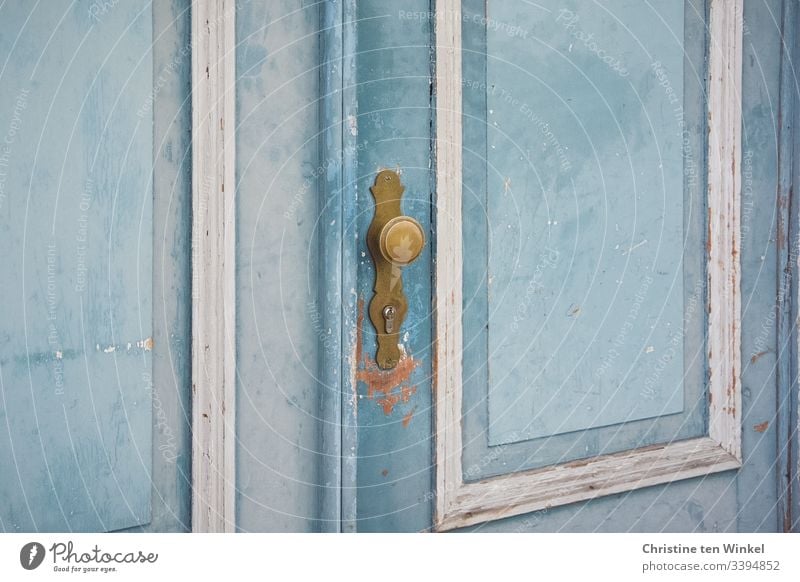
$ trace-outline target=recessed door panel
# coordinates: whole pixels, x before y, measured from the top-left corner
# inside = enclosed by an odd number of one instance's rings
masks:
[[[600,5],[593,3],[465,3],[463,75],[465,188],[463,211],[465,392],[465,467],[473,467],[473,478],[629,449],[702,434],[704,381],[704,188],[702,184],[704,116],[705,35],[700,13],[679,1],[651,5],[620,0]]]
[[[14,1],[0,7],[3,102],[0,106],[0,245],[4,250],[4,276],[0,282],[3,328],[0,362],[0,528],[9,531],[105,531],[125,528],[150,522],[152,481],[152,377],[153,109],[157,91],[153,86],[152,13],[149,2],[138,1],[115,4],[54,2],[47,5]]]

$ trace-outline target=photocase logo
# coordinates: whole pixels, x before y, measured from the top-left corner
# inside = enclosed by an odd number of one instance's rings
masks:
[[[33,570],[40,566],[45,557],[45,549],[43,545],[37,542],[30,542],[23,546],[20,553],[20,562],[23,568],[27,570]]]

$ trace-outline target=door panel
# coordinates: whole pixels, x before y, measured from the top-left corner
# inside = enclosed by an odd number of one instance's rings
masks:
[[[647,19],[622,1],[592,13],[596,6],[543,6],[551,11],[538,19],[538,8],[505,5],[463,20],[486,23],[487,84],[471,83],[486,90],[484,124],[486,131],[487,204],[463,215],[465,225],[484,215],[489,233],[487,269],[469,268],[489,284],[485,318],[473,317],[475,334],[488,336],[488,358],[464,358],[470,370],[482,369],[475,361],[488,362],[481,388],[464,389],[464,478],[473,480],[658,443],[677,441],[706,432],[705,300],[704,235],[704,62],[706,7],[688,2],[683,16],[674,3],[659,4],[659,14]],[[583,517],[609,502],[596,499],[559,515],[574,527],[582,528]],[[521,10],[533,18],[528,46],[511,37],[503,23],[525,23]],[[618,502],[617,510],[627,515],[646,494],[634,490]],[[658,503],[683,502],[668,490],[686,488],[676,482],[658,492]],[[694,486],[691,504],[703,497],[702,489],[726,477],[713,476]],[[470,262],[478,237],[464,231],[465,261]],[[736,527],[734,516],[720,513],[714,527]],[[493,59],[517,73],[492,77]],[[567,57],[563,67],[554,66],[546,53],[552,49]],[[480,151],[479,141],[465,132],[465,151]],[[656,511],[631,528],[655,528]],[[570,118],[586,121],[571,129],[559,113],[566,107]],[[582,330],[580,320],[588,307],[590,320],[600,311],[602,316]],[[470,118],[470,83],[465,77],[465,117]],[[529,75],[542,86],[524,90]],[[479,163],[472,159],[464,165],[473,175]],[[677,516],[662,526],[681,529]],[[592,80],[598,67],[615,69]],[[616,426],[601,427],[615,416],[622,421]],[[504,275],[491,272],[496,264],[507,268]],[[541,146],[529,157],[529,140]],[[683,47],[673,31],[684,29]],[[543,50],[529,49],[543,36]],[[628,51],[624,45],[628,33],[634,41]],[[465,347],[474,340],[465,327]],[[683,85],[683,98],[676,97],[675,87]],[[501,343],[491,341],[493,325]],[[494,389],[504,379],[512,379],[504,388]],[[627,157],[623,172],[616,158]],[[591,84],[577,94],[574,85]],[[766,521],[773,518],[772,508],[766,508]],[[517,441],[539,436],[525,446]],[[465,39],[476,36],[464,26]],[[565,81],[571,66],[575,80]],[[612,241],[622,234],[627,243]],[[582,302],[569,298],[582,293]]]
[[[465,436],[487,433],[487,438],[467,438],[464,459],[472,479],[535,467],[696,436],[706,433],[704,269],[705,197],[699,170],[704,167],[706,35],[704,12],[672,2],[653,8],[637,3],[610,6],[540,4],[533,8],[511,3],[490,9],[493,26],[487,26],[483,2],[464,2],[463,57],[465,192],[463,209]]]
[[[320,379],[321,356],[333,347],[326,324],[328,316],[317,300],[322,272],[319,250],[322,204],[318,201],[328,165],[340,163],[336,160],[323,161],[320,152],[320,6],[288,0],[279,2],[242,2],[237,4],[236,93],[237,284],[236,342],[237,346],[237,528],[243,531],[314,531],[327,527],[319,521],[325,481],[334,488],[335,475],[322,475],[325,459],[319,449],[326,419],[321,415],[326,387]]]
[[[152,371],[153,102],[152,13],[149,2],[137,1],[103,8],[102,3],[60,3],[45,6],[19,2],[5,3],[0,10],[3,33],[0,39],[4,101],[2,105],[3,149],[0,244],[7,250],[0,290],[3,305],[2,382],[0,449],[0,527],[7,531],[97,531],[121,529],[151,521]]]
[[[192,302],[191,251],[191,167],[192,163],[191,132],[191,44],[190,0],[172,0],[153,4],[153,42],[154,82],[159,89],[153,101],[154,146],[153,291],[153,326],[154,334],[152,391],[153,405],[152,521],[141,529],[154,532],[183,532],[190,529],[192,492],[191,467],[192,448],[191,415],[192,380],[191,369],[191,306]]]
[[[709,4],[701,1],[659,3],[657,7],[635,3],[487,3],[462,1],[463,182],[463,373],[461,421],[460,479],[492,489],[491,478],[564,463],[573,468],[604,454],[708,435],[707,295],[706,116],[708,49]],[[770,108],[777,90],[780,46],[767,35],[747,32],[773,30],[768,15],[780,13],[780,1],[748,4],[745,12],[742,163],[747,165],[751,192],[764,192],[760,213],[749,212],[742,227],[742,465],[722,463],[725,472],[690,478],[675,472],[676,481],[649,486],[471,526],[470,531],[774,531],[778,526],[775,436],[769,437],[776,414],[774,363],[761,363],[776,347],[775,331],[769,324],[775,305],[774,202],[775,110]],[[365,373],[365,364],[355,373],[359,383],[359,530],[423,530],[432,527],[430,508],[444,492],[434,486],[441,448],[422,462],[414,445],[428,442],[416,408],[406,434],[396,429],[397,413],[384,420],[369,403],[370,391],[403,387],[407,378]],[[376,141],[388,131],[403,136],[413,125],[378,87],[391,87],[407,76],[404,99],[416,95],[416,77],[433,75],[423,55],[398,48],[418,45],[422,37],[451,39],[423,6],[397,12],[360,9],[359,29],[358,78],[368,80],[359,93],[359,139],[371,149],[358,155],[376,170],[411,156],[409,140]],[[426,279],[452,247],[435,226],[431,271],[417,270]],[[451,390],[417,376],[409,405],[424,404],[429,391]],[[436,108],[441,93],[451,91],[439,81],[432,94],[433,123],[448,112]],[[377,475],[390,465],[403,467],[401,477],[382,485]],[[359,288],[369,298],[371,267],[368,263]],[[416,334],[409,333],[405,348],[417,360]],[[441,355],[431,368],[434,376],[451,363]],[[403,286],[426,283],[406,269]],[[435,289],[434,305],[453,292],[450,287]],[[371,214],[367,207],[358,235],[364,238]],[[367,114],[383,99],[373,126]],[[368,339],[372,327],[366,317],[360,330]],[[440,147],[451,137],[431,134]],[[367,340],[366,356],[357,351],[368,365],[372,346]]]
[[[427,13],[429,3],[415,1],[404,3],[401,11],[382,3],[358,2],[357,37],[357,179],[347,190],[358,198],[357,239],[360,258],[358,270],[358,320],[355,353],[358,433],[357,498],[357,531],[412,531],[427,528],[431,522],[430,489],[430,468],[432,418],[429,382],[432,373],[431,316],[430,307],[433,248],[429,243],[415,263],[403,269],[403,287],[410,306],[399,336],[404,356],[393,371],[381,371],[375,362],[376,332],[366,312],[375,286],[375,274],[365,236],[374,215],[375,203],[369,189],[381,169],[399,170],[404,189],[402,211],[420,222],[427,233],[431,227],[432,154],[430,138],[431,112],[430,19],[418,17]]]
[[[473,262],[472,245],[488,247],[486,282],[488,301],[488,443],[494,445],[584,430],[683,412],[683,351],[669,346],[680,345],[683,332],[684,167],[681,144],[684,100],[698,113],[702,92],[683,97],[683,5],[667,1],[654,9],[639,2],[616,2],[608,6],[547,1],[531,8],[513,3],[489,2],[487,12],[500,22],[514,22],[521,30],[536,35],[526,44],[499,27],[487,27],[486,71],[488,147],[468,142],[465,147],[487,151],[488,185],[485,213],[490,236],[488,244],[476,237],[465,235],[465,256]],[[667,91],[649,71],[661,70]],[[689,40],[700,48],[705,45],[702,33]],[[465,223],[478,222],[482,215],[465,216]],[[702,127],[696,127],[686,138],[695,140]],[[699,64],[696,79],[702,81],[703,60]],[[596,44],[606,52],[591,54]],[[596,43],[577,40],[597,37]]]

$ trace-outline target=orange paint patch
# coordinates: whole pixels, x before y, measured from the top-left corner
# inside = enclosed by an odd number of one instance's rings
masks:
[[[754,425],[753,429],[757,432],[762,433],[766,431],[769,425],[769,421],[767,421]]]
[[[364,304],[363,298],[359,298],[358,305],[356,348],[356,360],[357,364],[356,381],[364,382],[367,387],[367,398],[374,400],[382,408],[385,415],[391,415],[396,405],[400,403],[408,403],[412,395],[416,393],[417,387],[410,385],[410,379],[413,372],[420,364],[411,356],[403,354],[394,370],[381,370],[373,358],[364,353],[363,346]]]
[[[415,412],[417,407],[416,406],[406,414],[403,419],[402,422],[403,427],[406,428],[408,427]]]

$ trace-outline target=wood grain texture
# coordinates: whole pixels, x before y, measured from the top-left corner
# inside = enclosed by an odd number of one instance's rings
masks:
[[[461,112],[462,108],[461,75],[461,0],[440,0],[436,5],[437,18],[436,41],[435,97],[436,109],[436,257],[435,301],[436,333],[435,389],[436,485],[437,489],[435,523],[437,528],[443,529],[460,510],[457,499],[463,483],[461,459],[462,361],[462,328],[461,321],[462,299],[461,171],[462,155]]]
[[[715,440],[703,437],[661,446],[654,446],[562,464],[540,469],[510,474],[464,485],[454,491],[450,511],[437,525],[438,530],[447,530],[576,502],[651,486],[738,468],[740,461],[723,450]]]
[[[741,465],[741,429],[739,251],[741,96],[742,3],[713,0],[711,6],[711,47],[709,71],[709,231],[708,242],[709,368],[709,437],[595,457],[585,462],[563,464],[465,484],[461,466],[461,304],[460,205],[456,220],[444,210],[460,203],[460,190],[438,175],[437,180],[437,288],[436,445],[437,483],[435,528],[445,530],[596,497],[599,490],[608,494],[736,468]],[[453,64],[450,29],[460,28],[459,3],[438,2],[437,75],[437,173],[448,175],[454,171],[449,153],[460,160],[460,150],[451,153],[443,149],[460,136],[460,116],[448,117],[448,113],[455,105],[448,100],[448,86],[461,88],[461,69]],[[551,488],[554,479],[563,478],[571,485],[567,492]],[[452,180],[460,184],[460,174]],[[458,201],[449,199],[458,193]],[[448,258],[458,254],[458,261]]]
[[[796,81],[797,62],[800,57],[800,43],[798,43],[800,23],[800,13],[797,3],[786,1],[783,6],[786,13],[784,33],[787,41],[782,44],[783,55],[782,62],[786,62],[787,75],[784,79],[793,95],[791,107],[782,108],[783,115],[792,120],[792,152],[785,163],[792,163],[791,218],[793,227],[790,231],[791,248],[795,253],[794,259],[789,252],[790,266],[793,271],[791,322],[800,321],[800,258],[800,204],[798,193],[800,186],[800,89]],[[779,476],[786,491],[778,494],[786,497],[784,513],[779,516],[784,531],[800,534],[800,390],[794,381],[800,374],[800,336],[797,325],[792,325],[789,337],[793,354],[791,358],[791,379],[781,392],[787,396],[785,401],[779,400],[779,406],[787,406],[785,429],[789,436],[789,453],[786,460],[788,470],[786,477]]]
[[[741,185],[740,180],[741,164],[742,0],[713,0],[710,9],[709,83],[708,94],[709,119],[708,140],[708,307],[709,435],[734,457],[741,460],[741,293],[740,289]]]
[[[778,129],[781,123],[780,86],[781,36],[778,29],[783,0],[765,0],[744,3],[742,90],[742,234],[741,238],[742,342],[742,449],[743,467],[736,473],[737,531],[774,532],[779,521],[778,511],[777,454],[780,448],[775,415],[780,406],[777,370],[784,356],[777,331],[776,304],[781,292],[780,282],[782,277],[777,241],[781,239],[776,218],[782,213],[778,206],[779,183],[776,170],[779,166],[779,148]],[[767,425],[763,432],[756,431],[765,421]]]
[[[192,3],[193,153],[193,398],[192,413],[193,439],[192,472],[193,486],[192,529],[196,532],[218,532],[233,531],[235,526],[235,280],[235,170],[233,129],[235,125],[235,0],[213,0]]]
[[[798,216],[800,212],[794,191],[796,187],[795,167],[797,155],[796,115],[798,86],[794,61],[797,50],[797,2],[785,2],[780,26],[781,38],[780,59],[778,147],[777,171],[777,256],[778,286],[776,328],[778,352],[781,356],[776,367],[777,395],[777,411],[775,427],[778,436],[779,448],[776,463],[779,529],[787,532],[800,530],[800,499],[795,498],[798,479],[798,463],[797,404],[795,382],[797,375],[797,354],[792,344],[797,335],[795,323],[798,319],[797,291],[798,259],[800,252],[798,245]]]

